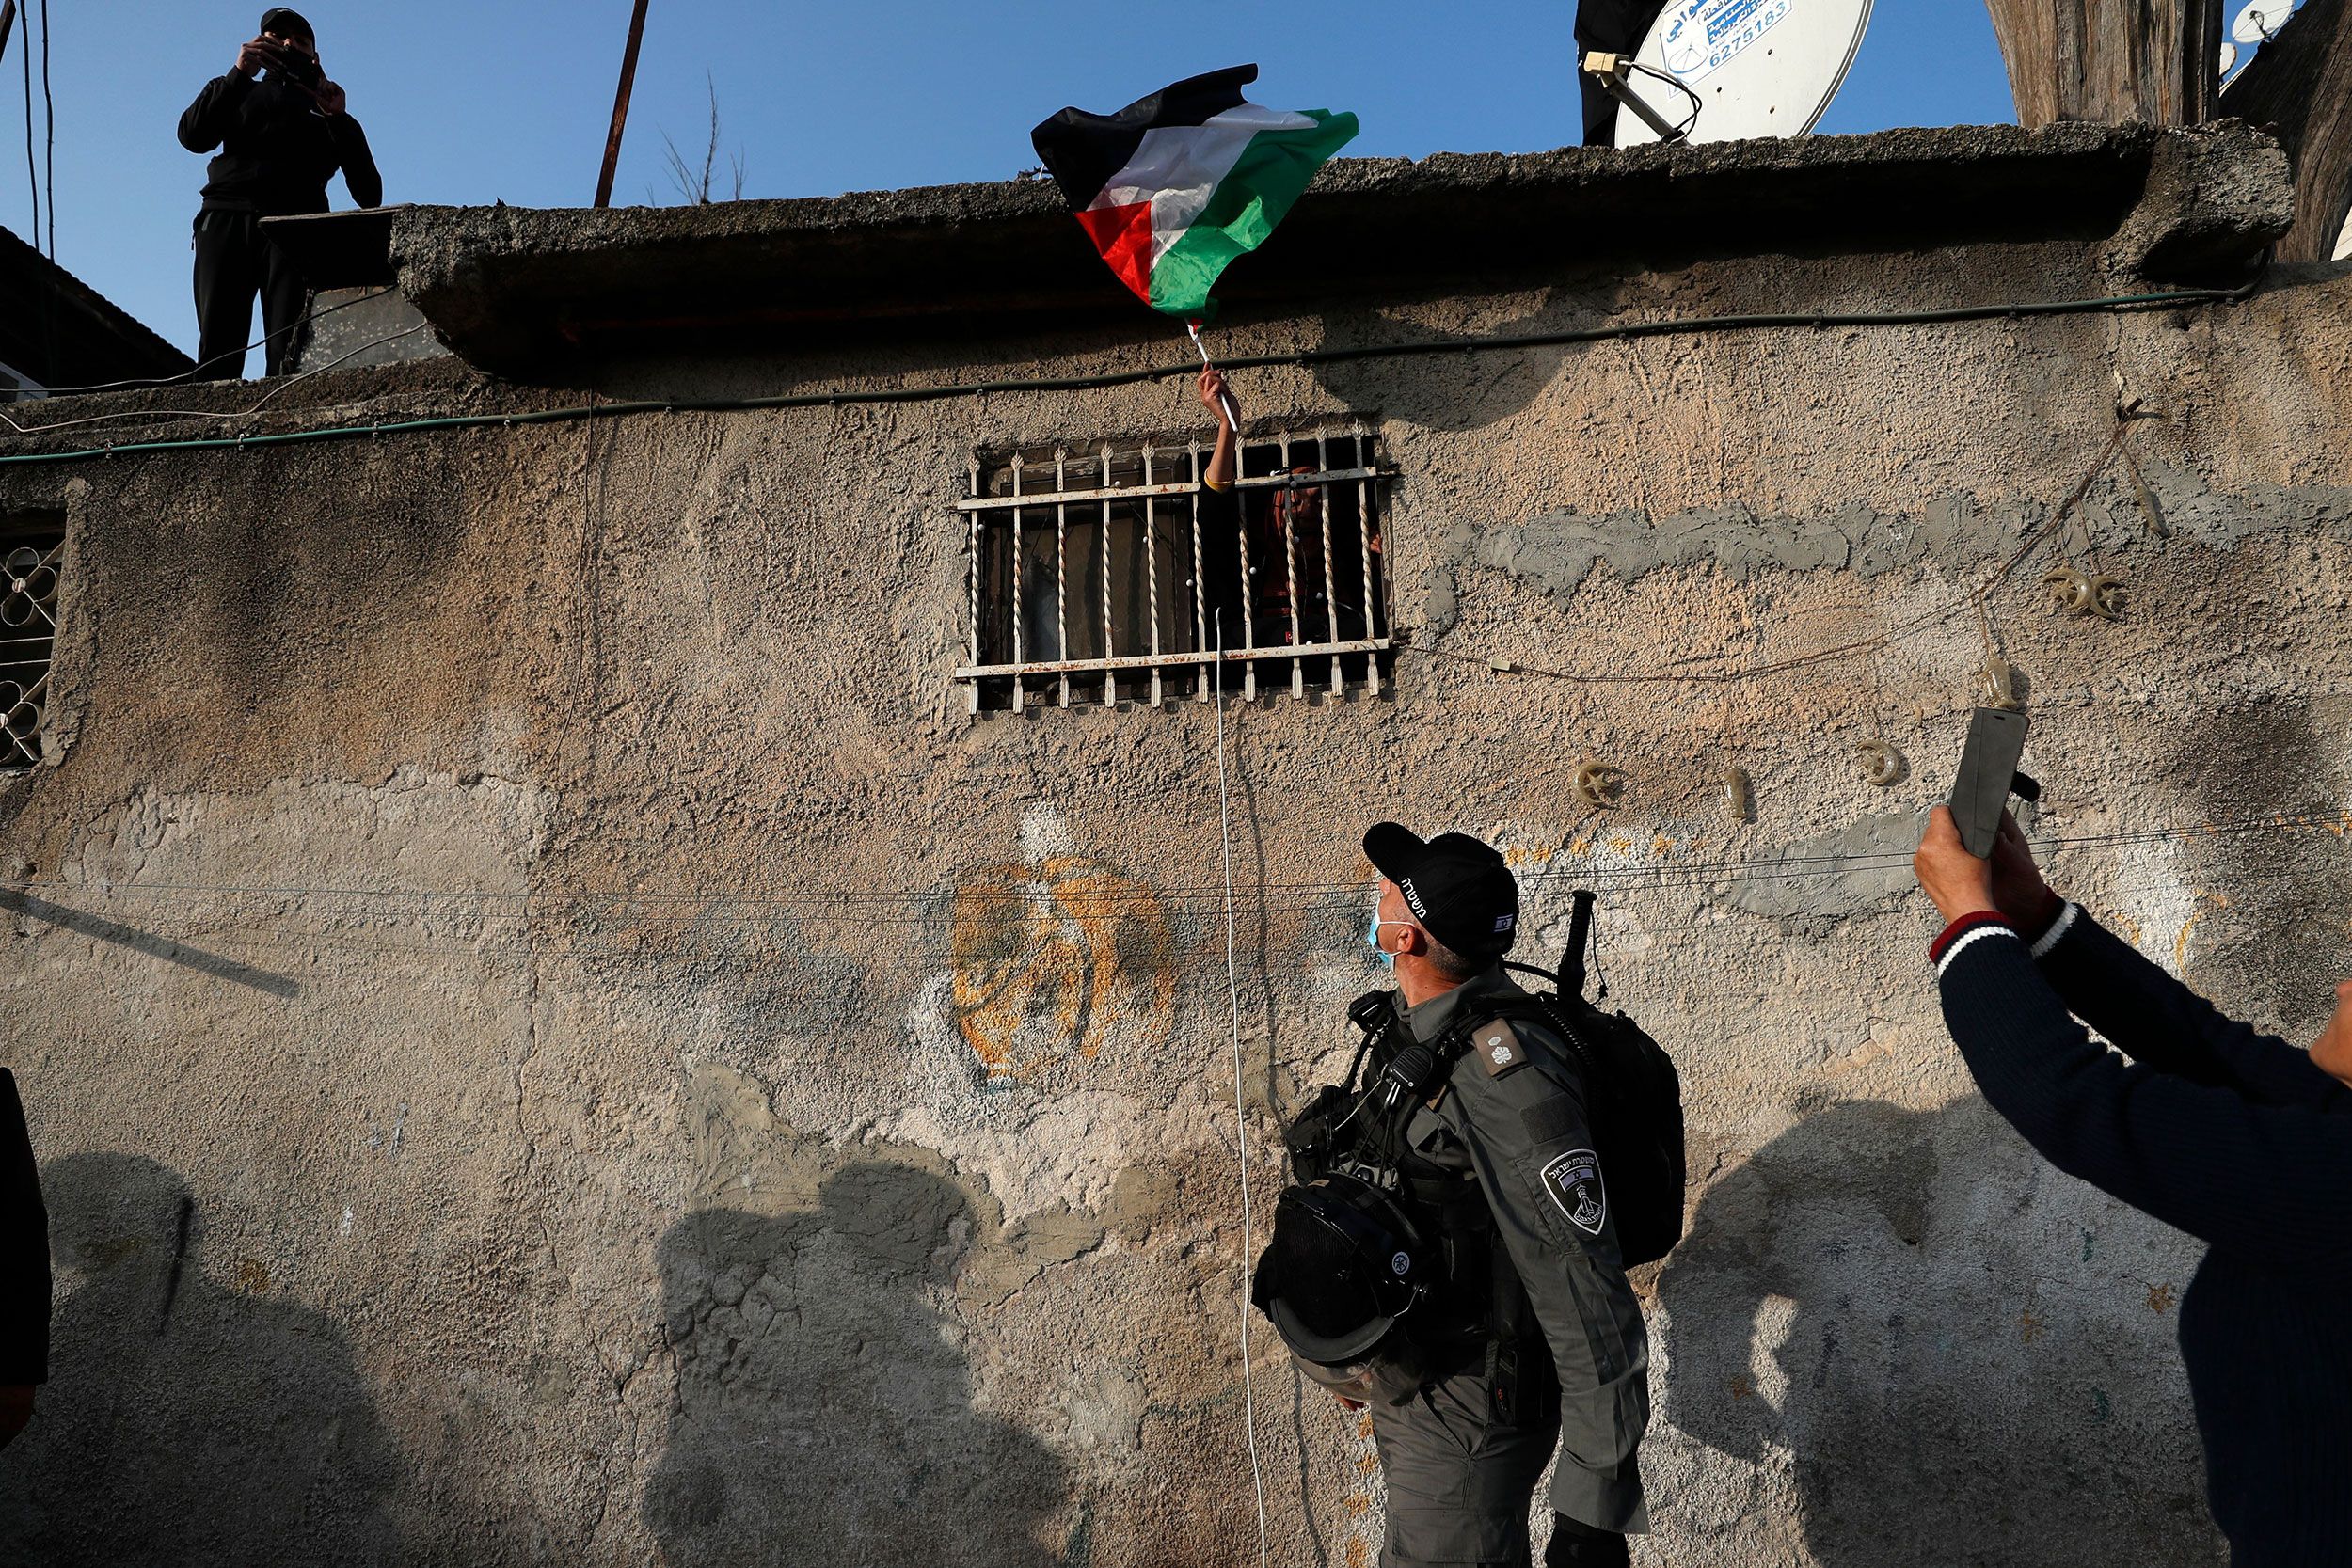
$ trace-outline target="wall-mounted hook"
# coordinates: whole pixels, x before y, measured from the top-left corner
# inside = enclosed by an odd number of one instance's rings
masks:
[[[1899,784],[1908,776],[1908,763],[1903,754],[1888,741],[1875,737],[1860,744],[1857,748],[1866,780],[1877,787],[1887,788]]]
[[[1571,791],[1589,810],[1613,810],[1621,800],[1625,777],[1622,770],[1604,761],[1587,758],[1577,766],[1571,780]]]
[[[1987,657],[1979,673],[1979,700],[1983,705],[2013,710],[2023,707],[2024,678],[2016,667],[1994,654]]]
[[[2113,621],[2122,619],[2125,602],[2125,586],[2121,578],[2109,574],[2087,574],[2071,565],[2057,567],[2044,574],[2042,580],[2053,605],[2073,614]]]
[[[1751,776],[1745,768],[1731,765],[1723,771],[1721,786],[1723,802],[1727,817],[1735,823],[1752,823],[1755,819],[1754,793]]]

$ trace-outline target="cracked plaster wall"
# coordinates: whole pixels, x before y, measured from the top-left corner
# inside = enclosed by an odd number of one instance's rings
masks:
[[[128,1561],[150,1540],[176,1562],[535,1562],[1167,1564],[1241,1560],[1255,1548],[1235,1310],[1241,1251],[1212,713],[1200,704],[972,721],[949,681],[962,640],[961,526],[948,511],[971,449],[1188,430],[1200,414],[1174,385],[918,405],[692,415],[7,471],[0,504],[71,516],[51,760],[0,794],[11,903],[6,1040],[50,1175],[61,1268],[58,1366],[37,1424],[0,1464],[0,1544],[50,1563]],[[1277,1181],[1269,1109],[1345,1065],[1340,1008],[1366,985],[1360,824],[1382,816],[1489,836],[1527,873],[1534,953],[1556,950],[1573,884],[1599,879],[1607,980],[1683,1062],[1697,1177],[1691,1241],[1644,1276],[1661,1413],[1645,1458],[1660,1533],[1645,1560],[1716,1564],[2214,1563],[2172,1331],[2194,1247],[2041,1165],[1970,1092],[1921,965],[1931,915],[1901,889],[1911,818],[1947,788],[1985,636],[1963,595],[2072,490],[2110,433],[2118,384],[2159,413],[2129,437],[2169,537],[2111,471],[2082,514],[2133,607],[2117,626],[2057,616],[2025,570],[1993,597],[1992,635],[2028,678],[2049,840],[2281,814],[2333,824],[2057,848],[2058,879],[2231,1008],[2308,1034],[2344,964],[2352,490],[2344,482],[2352,279],[2318,272],[2230,309],[1677,339],[1247,374],[1252,419],[1376,418],[1389,460],[1396,619],[1413,634],[1391,697],[1231,708],[1244,1091],[1260,1220]],[[2105,292],[2080,245],[1995,245],[1926,256],[1783,258],[1395,302],[1380,315],[1233,322],[1234,353],[1370,336],[1539,330],[1608,313],[1902,306]],[[1359,1568],[1376,1555],[1379,1494],[1361,1427],[1296,1382],[1259,1324],[1253,1385],[1277,1561]],[[713,394],[871,375],[1060,372],[1163,357],[1156,337],[943,342],[756,364],[617,366],[604,390]],[[426,365],[320,380],[341,414],[494,406],[528,396]],[[1908,627],[1876,660],[1825,659],[1759,682],[1597,684],[1490,671],[1487,659],[1621,677],[1796,656]],[[1625,804],[1597,818],[1566,788],[1587,754],[1626,769]],[[1891,790],[1864,782],[1852,748],[1883,733],[1912,764]],[[1726,761],[1753,774],[1757,820],[1733,826],[1715,801]]]

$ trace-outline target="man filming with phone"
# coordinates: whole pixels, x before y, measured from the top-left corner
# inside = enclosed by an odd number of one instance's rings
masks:
[[[1971,852],[1951,807],[1935,808],[1914,863],[1918,880],[1948,923],[1931,948],[1947,1027],[1988,1101],[2055,1165],[2209,1244],[2181,1307],[2179,1337],[2206,1460],[2210,1507],[2239,1568],[2316,1568],[2352,1562],[2352,980],[2336,986],[2336,1011],[2309,1053],[2231,1020],[2045,885],[2013,817],[1998,808],[1997,798],[1968,816],[1999,819],[1988,858]],[[2083,1027],[2087,1023],[2123,1053],[2112,1054]]]
[[[179,120],[178,138],[190,152],[213,152],[194,235],[194,286],[199,328],[199,374],[215,379],[241,378],[256,294],[261,298],[265,335],[265,374],[283,373],[307,298],[307,284],[294,261],[260,227],[263,217],[326,212],[327,181],[340,169],[353,198],[361,208],[380,205],[384,187],[363,131],[347,112],[344,90],[324,74],[311,24],[295,11],[276,7],[263,14],[257,37],[240,48],[231,71],[207,84]]]

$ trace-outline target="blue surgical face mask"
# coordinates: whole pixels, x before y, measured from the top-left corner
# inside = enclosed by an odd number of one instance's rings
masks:
[[[1384,924],[1405,924],[1401,922],[1385,922],[1381,920],[1375,908],[1372,914],[1366,941],[1369,946],[1373,948],[1384,969],[1393,971],[1396,954],[1381,949],[1379,932]]]

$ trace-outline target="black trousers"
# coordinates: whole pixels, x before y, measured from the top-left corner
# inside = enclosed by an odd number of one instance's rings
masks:
[[[294,334],[307,305],[307,284],[289,256],[260,231],[260,214],[207,210],[197,216],[194,232],[194,293],[199,327],[198,379],[242,379],[247,344],[251,340],[252,306],[258,293],[266,334],[264,374],[284,374],[292,357]]]

